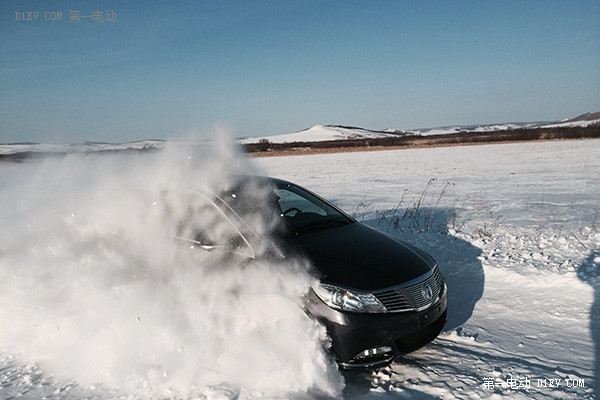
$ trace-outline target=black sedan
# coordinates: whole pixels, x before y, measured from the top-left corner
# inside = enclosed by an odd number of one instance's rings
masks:
[[[235,226],[232,239],[224,246],[239,254],[254,258],[253,243],[255,239],[250,229],[237,228],[244,222],[244,216],[258,214],[273,222],[274,235],[282,254],[299,254],[310,261],[320,279],[320,284],[313,288],[306,301],[306,312],[325,325],[332,340],[332,349],[341,368],[373,368],[387,365],[400,355],[414,351],[436,338],[446,323],[447,287],[435,261],[424,251],[362,224],[314,193],[290,182],[273,178],[255,179],[244,179],[212,200],[213,205]],[[208,250],[218,246],[210,237],[199,237],[197,233],[193,241]],[[257,186],[261,187],[264,195],[257,199]]]

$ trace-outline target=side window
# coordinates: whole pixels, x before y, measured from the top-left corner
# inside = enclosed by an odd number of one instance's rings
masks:
[[[327,212],[316,204],[297,194],[288,190],[279,188],[276,192],[279,199],[279,204],[283,216],[293,216],[300,213],[311,213],[326,216]]]

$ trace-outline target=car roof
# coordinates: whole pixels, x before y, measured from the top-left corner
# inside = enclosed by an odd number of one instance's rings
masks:
[[[242,183],[254,181],[259,181],[257,182],[262,183],[271,184],[277,186],[285,186],[289,185],[298,186],[298,185],[286,180],[274,177],[267,176],[263,175],[240,175],[236,180],[237,182]]]

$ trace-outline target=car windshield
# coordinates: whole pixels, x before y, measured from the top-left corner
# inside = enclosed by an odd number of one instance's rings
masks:
[[[300,234],[315,230],[319,230],[342,225],[346,225],[353,222],[350,218],[339,211],[335,208],[324,201],[299,187],[289,184],[277,186],[275,191],[278,199],[278,204],[281,212],[280,215],[283,219],[284,224],[290,233],[295,234]]]
[[[352,219],[325,201],[305,190],[288,182],[275,184],[268,181],[267,187],[246,182],[229,191],[221,198],[244,219],[245,215],[253,212],[257,212],[270,219],[276,219],[278,223],[284,227],[286,231],[293,235],[299,235],[310,231],[319,230],[352,223]]]

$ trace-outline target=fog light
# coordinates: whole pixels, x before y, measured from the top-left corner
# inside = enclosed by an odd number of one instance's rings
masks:
[[[355,360],[359,361],[370,358],[376,358],[392,351],[392,348],[389,346],[380,346],[382,347],[378,347],[365,350],[355,356],[354,359]]]

